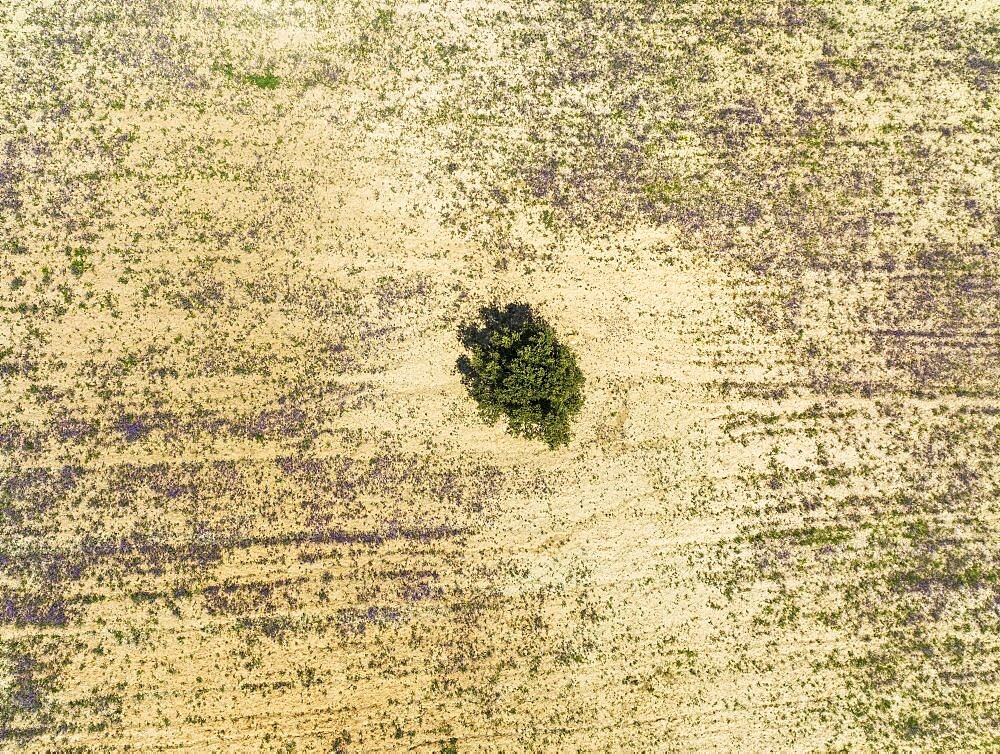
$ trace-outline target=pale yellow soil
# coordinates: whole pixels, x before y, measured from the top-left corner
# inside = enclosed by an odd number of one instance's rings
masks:
[[[995,3],[915,9],[853,5],[622,4],[623,26],[608,22],[618,5],[490,3],[140,2],[18,0],[0,10],[2,94],[0,393],[3,449],[0,746],[11,751],[675,751],[994,750],[998,745],[997,381],[997,67],[969,77],[961,60],[997,60]],[[458,327],[490,302],[530,301],[575,351],[588,382],[571,444],[555,451],[483,423],[458,377]],[[592,138],[581,122],[629,131],[681,84],[708,102],[758,103],[765,125],[718,127],[746,141],[724,161],[708,105],[657,115],[636,182],[608,178],[631,151]],[[630,52],[643,108],[622,116],[600,89],[620,49]],[[592,26],[585,77],[568,84],[560,51]],[[542,188],[536,138],[565,152],[556,188]],[[676,78],[642,67],[654,52],[678,58]],[[837,221],[878,215],[863,237]],[[763,204],[758,218],[733,219],[745,200]]]

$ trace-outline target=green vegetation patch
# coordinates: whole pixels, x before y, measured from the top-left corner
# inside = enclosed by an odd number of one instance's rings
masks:
[[[248,74],[246,77],[247,81],[262,89],[276,89],[280,82],[280,78],[272,73],[262,73],[260,74]]]
[[[79,277],[93,266],[88,262],[88,258],[92,252],[90,249],[83,247],[79,247],[66,250],[66,252],[70,259],[70,269],[74,276]]]
[[[468,325],[461,331],[461,340],[469,353],[458,358],[458,368],[471,395],[478,402],[481,415],[492,425],[505,415],[510,432],[526,437],[543,439],[552,449],[569,442],[570,436],[570,421],[580,410],[584,402],[583,387],[585,379],[570,348],[559,341],[553,328],[525,303],[511,303],[502,310],[494,306],[481,309],[480,321]]]
[[[229,79],[234,80],[242,80],[255,86],[262,89],[276,89],[282,80],[272,72],[243,74],[243,75],[238,74],[236,67],[231,63],[227,62],[224,63],[217,63],[212,66],[213,71],[221,73]]]

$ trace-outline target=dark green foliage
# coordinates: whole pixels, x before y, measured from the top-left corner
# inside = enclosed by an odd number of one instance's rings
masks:
[[[482,417],[494,424],[502,415],[506,417],[511,432],[527,437],[544,439],[552,449],[570,440],[569,421],[582,408],[584,377],[571,350],[559,341],[552,327],[525,304],[509,304],[502,310],[491,306],[480,311],[481,322],[465,326],[460,339],[470,353],[459,358],[458,367],[471,395],[478,403]]]

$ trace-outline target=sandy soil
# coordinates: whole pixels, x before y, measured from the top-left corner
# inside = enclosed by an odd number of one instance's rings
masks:
[[[15,0],[0,7],[0,290],[4,291],[0,321],[0,745],[10,751],[690,751],[993,750],[1000,745],[997,711],[1000,560],[997,538],[1000,312],[997,262],[1000,57],[996,3],[863,3],[431,2]],[[570,445],[555,452],[482,423],[455,370],[458,327],[488,302],[531,301],[578,353],[588,396]]]

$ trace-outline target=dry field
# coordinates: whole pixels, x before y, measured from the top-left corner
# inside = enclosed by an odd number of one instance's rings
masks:
[[[998,751],[1000,735],[1000,3],[988,1],[641,0],[2,0],[0,25],[0,749],[37,752],[156,750],[306,752]],[[482,423],[455,370],[458,328],[485,303],[530,301],[578,352],[588,394],[570,446],[554,451]]]

